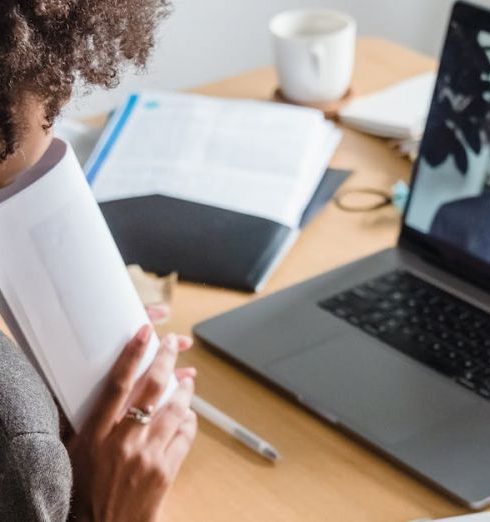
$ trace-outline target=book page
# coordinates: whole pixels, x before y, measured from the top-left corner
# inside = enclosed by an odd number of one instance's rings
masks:
[[[94,405],[108,372],[125,345],[141,327],[149,321],[111,235],[71,148],[56,139],[49,153],[57,156],[55,166],[37,181],[0,202],[0,249],[2,256],[0,267],[0,289],[41,368],[75,429],[79,429]],[[154,334],[139,371],[140,375],[148,368],[160,344]],[[164,400],[175,387],[175,379],[167,390]]]
[[[340,133],[331,123],[326,122],[321,111],[265,102],[225,100],[195,95],[145,92],[129,99],[126,105],[114,116],[85,169],[97,200],[101,202],[139,196],[160,194],[265,218],[293,228],[297,226],[303,211],[309,202],[340,140]]]

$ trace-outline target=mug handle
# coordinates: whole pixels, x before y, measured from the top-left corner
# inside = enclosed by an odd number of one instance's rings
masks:
[[[309,48],[309,52],[311,60],[312,65],[316,75],[321,77],[323,70],[322,66],[324,58],[324,47],[319,45],[315,45]]]

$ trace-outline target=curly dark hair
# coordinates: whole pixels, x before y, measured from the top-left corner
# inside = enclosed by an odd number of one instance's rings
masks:
[[[131,64],[139,68],[144,67],[150,51],[154,45],[154,32],[159,22],[171,12],[170,0],[0,0],[0,163],[15,152],[25,130],[25,125],[19,109],[25,96],[33,96],[43,104],[45,112],[45,130],[49,129],[78,82],[86,86],[96,85],[110,88],[117,85],[122,68]]]

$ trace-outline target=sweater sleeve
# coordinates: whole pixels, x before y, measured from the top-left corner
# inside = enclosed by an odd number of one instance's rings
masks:
[[[0,520],[7,520],[11,522],[65,522],[68,518],[72,480],[71,464],[66,449],[60,439],[58,413],[52,397],[39,376],[27,360],[12,343],[0,334]]]
[[[57,522],[66,522],[69,513],[72,478],[70,462],[65,448],[59,438],[50,434],[38,433],[30,433],[16,436],[10,443],[10,450],[12,477],[16,477],[18,489],[17,493],[22,499],[25,510],[22,520],[28,521]],[[4,520],[17,520],[19,512],[18,506],[13,513]]]

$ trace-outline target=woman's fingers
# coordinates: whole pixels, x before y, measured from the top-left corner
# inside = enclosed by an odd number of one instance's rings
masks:
[[[140,363],[145,353],[152,331],[151,325],[144,325],[135,336],[126,346],[116,362],[108,376],[106,385],[99,402],[91,418],[95,427],[102,429],[110,429],[119,418],[121,410],[127,402],[137,380],[137,371]]]
[[[196,368],[192,367],[187,367],[185,368],[177,368],[175,371],[175,375],[178,381],[181,381],[186,378],[190,378],[195,379],[197,375],[197,371]]]
[[[192,378],[188,377],[181,382],[166,404],[156,413],[151,423],[150,437],[156,440],[163,452],[173,438],[184,420],[189,413],[191,401],[194,391],[194,382]]]
[[[149,410],[157,406],[166,389],[171,376],[174,370],[179,350],[178,343],[178,337],[174,334],[167,334],[161,341],[160,348],[151,365],[145,374],[141,377],[134,394],[130,400],[130,406],[138,408],[142,410]]]
[[[193,338],[189,336],[183,335],[179,335],[178,337],[178,341],[179,351],[186,351],[190,349],[192,347],[193,343]]]
[[[191,410],[189,410],[174,436],[167,447],[165,454],[165,461],[166,471],[171,482],[174,481],[194,441],[197,431],[197,418],[195,413]]]
[[[154,304],[146,306],[146,310],[148,315],[150,319],[154,324],[158,324],[164,322],[169,317],[170,313],[170,307],[165,304]]]

